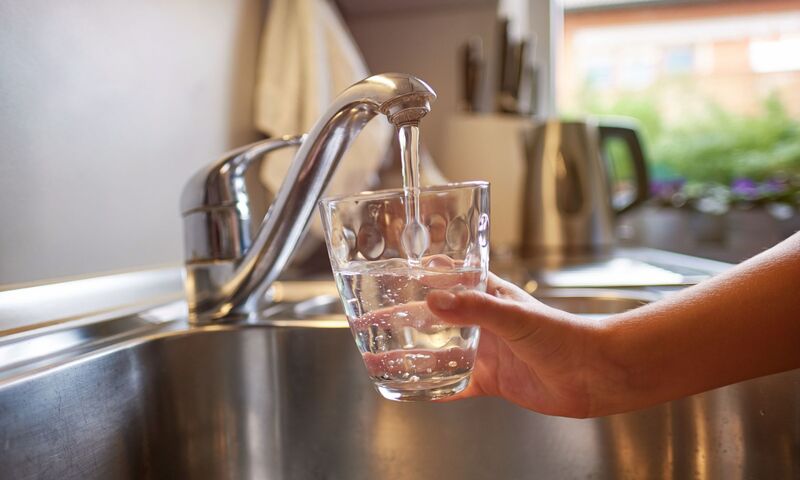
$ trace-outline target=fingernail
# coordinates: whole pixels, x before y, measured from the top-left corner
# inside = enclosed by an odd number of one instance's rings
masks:
[[[453,309],[456,305],[456,296],[449,292],[443,291],[436,292],[432,299],[432,303],[433,303],[435,307],[441,310],[449,310]]]

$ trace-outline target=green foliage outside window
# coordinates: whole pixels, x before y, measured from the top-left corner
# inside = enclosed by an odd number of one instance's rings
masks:
[[[724,213],[729,205],[780,204],[788,206],[800,204],[800,122],[789,115],[777,96],[770,96],[764,100],[761,110],[755,115],[735,114],[708,102],[698,115],[668,124],[661,115],[656,97],[653,93],[623,95],[614,103],[602,104],[588,90],[582,97],[582,111],[589,114],[629,116],[638,120],[649,158],[652,180],[651,185],[654,196],[663,202],[677,206],[689,205],[702,209],[709,208],[716,213]],[[625,178],[630,174],[625,149],[620,145],[611,144],[608,152],[618,177]]]

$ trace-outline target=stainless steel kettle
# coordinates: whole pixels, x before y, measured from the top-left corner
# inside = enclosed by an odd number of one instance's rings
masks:
[[[521,255],[526,258],[581,256],[610,250],[615,242],[614,226],[616,215],[629,210],[647,199],[649,194],[647,166],[637,131],[633,125],[602,125],[594,121],[570,121],[551,120],[537,123],[526,132],[526,173],[523,192]],[[634,192],[625,199],[612,199],[609,165],[604,158],[604,148],[612,138],[623,141],[630,153],[634,175]]]

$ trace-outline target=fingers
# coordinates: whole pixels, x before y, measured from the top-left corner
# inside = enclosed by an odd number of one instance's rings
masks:
[[[510,299],[522,302],[535,302],[535,299],[524,290],[516,285],[512,283],[502,279],[490,271],[487,286],[487,293],[497,297]]]
[[[427,297],[427,305],[434,314],[447,322],[465,325],[477,325],[508,341],[514,342],[532,335],[538,328],[537,322],[538,316],[524,305],[517,301],[493,296],[482,292],[472,291],[450,292],[437,290],[429,293]],[[501,289],[507,288],[505,284],[500,284]],[[510,291],[514,296],[519,292]]]

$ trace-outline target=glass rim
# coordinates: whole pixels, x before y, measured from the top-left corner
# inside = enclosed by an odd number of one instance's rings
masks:
[[[373,200],[393,197],[404,194],[404,188],[387,189],[372,191],[364,191],[353,194],[347,194],[325,197],[319,200],[319,205],[337,203],[342,201],[363,200]],[[435,192],[444,192],[470,188],[489,188],[489,181],[474,181],[456,182],[423,187],[419,189],[421,194]]]

